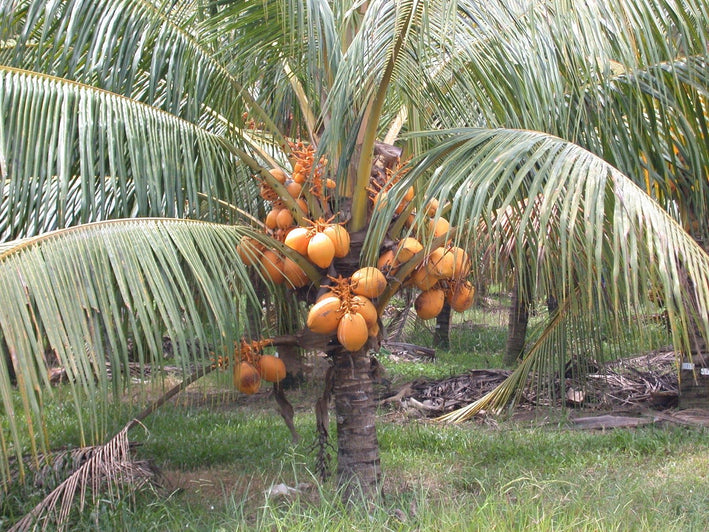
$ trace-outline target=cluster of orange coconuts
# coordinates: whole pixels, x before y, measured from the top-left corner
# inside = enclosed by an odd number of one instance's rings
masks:
[[[404,284],[418,288],[421,292],[417,297],[414,304],[417,315],[422,319],[430,319],[439,315],[446,300],[454,311],[461,312],[467,310],[473,303],[475,291],[473,286],[466,278],[470,271],[471,263],[467,252],[462,248],[451,245],[444,245],[433,249],[405,280]],[[400,240],[395,249],[390,249],[381,255],[377,264],[380,269],[394,275],[401,266],[423,250],[423,245],[412,236]]]
[[[475,293],[473,285],[466,279],[471,269],[471,262],[465,249],[447,244],[434,248],[404,281],[404,285],[412,285],[421,290],[415,301],[415,309],[420,319],[430,319],[438,316],[447,300],[453,310],[461,313],[472,305]],[[398,242],[397,246],[382,253],[378,261],[378,268],[389,275],[395,275],[398,269],[425,248],[415,237],[406,237]],[[423,229],[434,238],[444,237],[450,230],[450,224],[446,218],[439,216],[439,201],[433,197],[424,207],[428,220]],[[374,208],[384,205],[388,199],[390,185],[371,189]],[[395,214],[402,214],[414,197],[414,187],[409,187],[404,196],[395,209]],[[415,211],[411,210],[404,224],[414,230]]]
[[[265,182],[261,182],[260,196],[273,205],[264,222],[268,233],[305,257],[312,263],[321,268],[327,268],[335,257],[344,257],[349,253],[350,241],[349,233],[341,225],[331,223],[320,218],[314,221],[307,220],[308,227],[297,226],[292,212],[286,206],[275,190]],[[244,237],[237,249],[243,262],[247,265],[258,267],[264,276],[276,285],[284,283],[293,288],[300,288],[308,283],[308,277],[300,266],[290,258],[272,249],[267,248],[254,239]],[[286,190],[304,212],[308,213],[308,206],[303,196],[303,188],[308,162],[297,159],[296,166],[300,171],[293,173],[293,178],[289,178],[281,168],[272,168],[269,172]],[[320,196],[319,184],[322,180],[317,170],[310,184],[310,193],[315,197]],[[327,179],[327,187],[331,188],[335,183]]]
[[[262,380],[274,383],[280,382],[286,375],[286,367],[282,360],[276,356],[263,354],[263,347],[271,343],[270,339],[248,342],[242,339],[240,347],[236,356],[238,363],[233,365],[233,378],[234,384],[239,391],[246,394],[253,394],[258,392]]]
[[[379,333],[378,314],[372,300],[382,294],[386,287],[387,283],[385,276],[380,270],[374,267],[363,267],[356,271],[348,278],[330,278],[333,283],[311,308],[307,318],[307,325],[310,330],[316,333],[328,335],[336,332],[338,340],[347,351],[357,351],[365,345],[369,336],[375,336]]]
[[[395,275],[399,268],[423,250],[422,243],[409,236],[381,255],[377,267],[363,267],[347,278],[330,278],[332,283],[309,311],[306,325],[314,332],[327,335],[336,334],[339,342],[347,351],[357,351],[365,345],[369,336],[376,336],[379,331],[377,309],[372,301],[382,294],[387,284],[386,275]],[[433,249],[404,280],[404,284],[415,286],[421,290],[414,304],[419,318],[428,319],[438,316],[446,299],[454,311],[462,312],[473,304],[474,290],[472,284],[466,280],[471,264],[467,253],[462,248],[446,244]],[[277,192],[264,181],[259,195],[273,205],[264,222],[269,234],[322,270],[329,268],[335,258],[345,258],[350,252],[350,235],[342,225],[319,217],[313,221],[304,218],[305,225],[298,226],[293,215]],[[318,202],[324,207],[328,204],[324,192],[336,184],[323,176],[327,159],[315,160],[315,148],[299,142],[290,146],[294,163],[291,177],[278,167],[268,171],[285,189],[304,213],[309,214],[308,202]],[[276,284],[284,283],[296,289],[309,284],[309,278],[295,261],[253,239],[243,238],[238,251],[245,264],[259,267],[264,276]],[[448,221],[440,215],[439,203],[432,199],[425,207],[429,225],[417,228],[439,239],[451,230]],[[373,179],[369,191],[375,208],[385,205],[394,179],[381,186]],[[239,380],[245,383],[262,378],[255,364],[243,359]],[[414,187],[409,187],[395,211],[396,215],[402,215],[414,197]],[[409,208],[406,225],[413,229],[414,211]],[[252,389],[244,383],[244,389]]]

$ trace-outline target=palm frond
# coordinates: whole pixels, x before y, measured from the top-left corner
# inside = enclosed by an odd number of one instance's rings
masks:
[[[703,2],[666,2],[661,0],[631,4],[614,1],[572,5],[561,2],[536,3],[528,11],[510,12],[506,2],[491,2],[471,8],[468,18],[474,22],[458,34],[464,43],[437,79],[426,84],[441,125],[451,127],[477,125],[545,131],[587,148],[620,169],[668,209],[677,211],[685,226],[702,225],[692,234],[706,237],[706,208],[708,204],[706,98],[709,88],[706,42],[709,38],[706,25],[696,23],[707,10]]]
[[[89,224],[28,239],[8,248],[0,256],[0,282],[4,288],[0,297],[1,378],[0,393],[9,426],[8,432],[0,434],[3,451],[19,457],[29,449],[36,453],[37,445],[46,453],[48,445],[42,426],[43,397],[51,394],[44,355],[47,350],[52,351],[66,371],[70,386],[78,396],[87,393],[96,397],[107,397],[130,384],[130,376],[119,369],[128,367],[129,345],[140,364],[160,364],[162,360],[162,337],[168,335],[176,348],[176,360],[186,370],[193,364],[202,365],[213,356],[230,355],[240,330],[240,308],[242,301],[249,298],[258,306],[246,269],[237,255],[236,246],[246,230],[232,226],[221,226],[202,222],[159,219],[138,219]],[[91,419],[83,428],[82,439],[102,438],[106,422],[99,412],[99,405],[92,402]],[[7,361],[12,364],[17,382],[17,391],[13,391]],[[20,396],[19,410],[15,410],[13,396],[16,392]],[[107,362],[112,367],[112,377],[107,376]]]
[[[29,2],[6,5],[7,24],[1,28],[0,40],[14,40],[16,46],[0,55],[0,61],[10,66],[43,72],[115,92],[157,108],[217,133],[227,135],[216,117],[225,117],[232,127],[244,126],[243,113],[248,112],[257,117],[280,142],[285,143],[270,116],[257,103],[237,75],[218,59],[218,48],[206,46],[208,39],[198,32],[199,6],[178,6],[166,2],[161,6],[145,0],[58,2],[37,0]]]
[[[64,227],[73,223],[132,216],[167,216],[216,217],[217,207],[210,198],[217,197],[233,203],[248,204],[254,196],[255,186],[245,179],[232,147],[220,137],[170,114],[106,91],[41,74],[0,66],[0,106],[3,110],[0,126],[0,153],[2,181],[2,240],[35,234],[39,231]],[[247,187],[235,186],[238,181],[247,182]],[[205,202],[200,193],[210,194]]]
[[[105,485],[108,489],[111,497],[124,490],[133,491],[151,480],[154,471],[133,459],[131,451],[132,446],[127,436],[130,426],[126,426],[105,444],[84,449],[81,458],[82,465],[10,529],[15,532],[22,532],[34,529],[42,522],[42,530],[52,529],[64,530],[75,500],[76,492],[79,491],[79,512],[82,512],[86,503],[86,490],[90,487],[94,502]],[[71,454],[76,455],[77,449]]]
[[[554,294],[561,302],[566,298],[579,299],[573,306],[577,316],[585,312],[600,319],[605,316],[625,325],[630,317],[652,306],[651,292],[654,288],[661,292],[671,319],[674,344],[679,351],[691,352],[689,337],[693,322],[698,322],[701,336],[709,339],[709,258],[693,239],[656,203],[627,177],[601,159],[578,146],[543,133],[514,130],[471,129],[450,131],[442,137],[435,134],[437,147],[411,165],[415,168],[391,189],[392,208],[374,212],[367,251],[378,248],[378,231],[388,226],[398,200],[412,183],[417,182],[422,189],[419,201],[437,197],[455,231],[454,240],[474,249],[475,256],[489,254],[502,279],[510,261],[525,265],[532,277],[535,293],[526,296]],[[426,216],[420,208],[414,223],[426,228]],[[430,246],[430,237],[423,231],[417,235]],[[680,303],[688,298],[694,302],[690,309]],[[680,281],[686,274],[690,283]],[[504,212],[515,213],[501,217]]]
[[[251,93],[259,105],[288,136],[305,138],[309,131],[300,124],[308,125],[313,131],[321,127],[310,118],[321,116],[321,104],[332,83],[342,54],[340,36],[330,2],[316,0],[305,2],[279,1],[259,2],[231,2],[219,7],[215,13],[197,26],[197,31],[211,42],[211,47],[230,72],[237,73],[243,85],[252,88]],[[231,46],[232,39],[239,39],[243,46]],[[262,115],[253,115],[257,123]]]

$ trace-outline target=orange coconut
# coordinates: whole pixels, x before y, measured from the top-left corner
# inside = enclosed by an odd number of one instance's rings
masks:
[[[350,248],[350,236],[347,230],[341,225],[337,224],[333,224],[326,227],[322,232],[325,234],[332,240],[335,247],[335,257],[341,258],[346,256],[349,252]]]
[[[416,287],[423,291],[431,289],[439,281],[439,277],[434,274],[430,272],[428,267],[419,267],[412,274],[410,279]]]
[[[461,281],[463,282],[458,282],[453,285],[451,290],[448,291],[446,298],[451,308],[457,312],[463,312],[472,306],[474,300],[475,292],[474,286],[468,281]]]
[[[420,252],[423,248],[422,244],[419,241],[412,237],[408,237],[400,241],[398,245],[396,257],[399,263],[404,263],[411,259],[416,253]]]
[[[260,260],[262,266],[262,270],[265,277],[275,284],[281,284],[284,280],[282,269],[283,262],[282,257],[272,250],[267,249],[263,253]]]
[[[293,180],[301,185],[305,183],[307,179],[307,174],[301,164],[299,167],[299,163],[296,163],[292,176]]]
[[[396,260],[394,251],[390,249],[381,254],[378,260],[377,267],[380,270],[385,273],[391,272],[395,269],[398,264]]]
[[[308,244],[307,253],[309,260],[321,268],[325,268],[329,267],[333,260],[335,255],[335,245],[331,239],[326,234],[319,232],[314,235],[310,240]]]
[[[420,293],[415,300],[415,309],[418,316],[424,320],[436,317],[442,310],[445,300],[445,295],[443,290],[439,288],[434,288]]]
[[[355,295],[350,299],[353,311],[363,316],[368,327],[370,327],[377,322],[377,310],[371,300],[364,296],[359,295]]]
[[[308,228],[303,227],[294,227],[286,236],[283,243],[290,248],[296,251],[303,256],[307,256],[308,244],[310,240]]]
[[[309,280],[308,276],[300,266],[290,258],[284,257],[282,265],[282,272],[286,283],[294,288],[299,288],[308,284]]]
[[[307,203],[304,198],[300,197],[295,200],[298,205],[303,212],[307,214],[309,211]]]
[[[459,247],[450,247],[450,252],[454,257],[454,270],[453,277],[456,278],[466,276],[470,272],[471,266],[471,262],[467,253],[465,250]]]
[[[253,394],[259,391],[261,378],[256,368],[249,363],[244,361],[239,364],[233,366],[233,378],[234,384],[239,391],[246,394]]]
[[[275,229],[279,227],[277,222],[278,216],[282,209],[273,208],[266,216],[265,225],[270,229]]]
[[[247,237],[243,237],[237,247],[237,252],[243,263],[247,266],[252,266],[257,264],[262,253],[262,247],[260,243],[254,239]]]
[[[281,359],[272,355],[262,355],[258,362],[258,370],[262,379],[271,382],[277,383],[284,379],[286,375],[286,369],[285,365]]]
[[[309,311],[306,324],[309,329],[313,332],[321,334],[330,334],[336,331],[342,316],[340,309],[341,305],[341,300],[335,296],[331,296],[323,299],[313,305]]]
[[[361,314],[347,312],[342,317],[337,328],[337,333],[338,341],[349,351],[357,351],[365,345],[369,337],[367,325],[364,318]]]
[[[277,227],[281,229],[286,229],[290,227],[294,224],[294,219],[292,214],[289,209],[283,208],[277,213],[276,220]]]
[[[450,251],[443,247],[439,247],[434,249],[429,256],[426,268],[429,273],[443,279],[448,279],[452,278],[455,271],[455,256]]]
[[[275,167],[271,169],[270,168],[269,172],[276,180],[282,184],[286,183],[287,175],[281,168]]]
[[[436,213],[438,209],[439,205],[439,201],[435,198],[431,198],[427,204],[425,208],[426,211],[429,216],[434,216]]]
[[[386,190],[381,190],[373,197],[373,207],[375,210],[384,209],[388,206],[388,194]]]
[[[290,196],[294,198],[298,198],[302,190],[302,185],[297,182],[289,179],[286,183],[286,189]]]
[[[351,281],[352,291],[356,294],[370,298],[376,298],[385,290],[387,282],[384,274],[378,269],[374,267],[363,267],[353,273],[351,277]]]
[[[444,236],[450,230],[450,225],[447,219],[440,217],[437,219],[430,221],[429,227],[434,237]]]

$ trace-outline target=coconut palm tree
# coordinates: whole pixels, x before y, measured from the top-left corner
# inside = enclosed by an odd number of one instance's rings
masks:
[[[301,324],[301,331],[271,339],[274,343],[325,348],[333,363],[332,391],[337,413],[339,483],[372,497],[378,487],[380,469],[368,348],[377,344],[377,325],[369,323],[363,346],[345,332],[316,334],[303,325],[321,284],[334,285],[342,304],[334,314],[354,315],[351,275],[391,249],[399,253],[386,268],[386,286],[375,300],[379,317],[390,298],[418,271],[429,269],[449,291],[465,280],[440,279],[433,253],[449,244],[485,261],[502,280],[514,262],[533,282],[518,278],[518,286],[557,296],[560,308],[513,375],[485,404],[504,405],[534,374],[540,383],[551,383],[571,352],[609,357],[608,346],[627,346],[638,331],[636,318],[648,308],[650,287],[664,295],[676,348],[688,350],[691,324],[709,338],[709,259],[682,225],[706,235],[706,118],[706,3],[700,2],[587,3],[499,1],[241,2],[214,3],[137,0],[86,1],[4,0],[0,20],[0,170],[2,177],[0,267],[0,394],[8,425],[1,435],[3,483],[10,481],[9,457],[50,449],[43,427],[44,408],[53,394],[46,372],[45,352],[52,352],[66,370],[78,412],[89,406],[82,426],[87,440],[105,438],[106,413],[98,405],[127,386],[128,351],[143,366],[160,363],[162,335],[170,337],[184,369],[222,355],[229,359],[240,383],[239,360],[232,355],[249,309],[262,308],[251,279],[259,274],[277,304],[276,325]],[[344,224],[352,241],[349,249],[328,265],[284,243],[286,222],[262,222],[277,207],[295,222],[319,234],[334,221]],[[404,259],[404,238],[415,237],[422,246]],[[297,174],[302,182],[301,199],[287,189]],[[282,282],[287,258],[297,266]],[[433,230],[444,217],[450,229]]]

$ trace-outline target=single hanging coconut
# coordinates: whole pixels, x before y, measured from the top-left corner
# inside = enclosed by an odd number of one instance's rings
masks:
[[[414,285],[418,288],[423,291],[429,290],[438,283],[439,277],[434,273],[430,272],[428,266],[419,266],[413,273],[410,278]]]
[[[443,290],[439,288],[434,288],[420,293],[414,302],[417,315],[422,319],[426,320],[436,317],[442,310],[445,300],[445,295]]]
[[[285,172],[280,168],[276,167],[269,169],[269,172],[276,180],[282,184],[286,183],[287,176]]]
[[[448,220],[440,216],[437,220],[431,220],[429,227],[434,237],[438,237],[444,235],[449,232],[450,226]]]
[[[411,259],[415,254],[423,250],[423,246],[419,241],[412,237],[408,237],[399,242],[397,249],[396,258],[400,263],[404,263]]]
[[[426,212],[429,216],[434,216],[436,213],[438,209],[439,205],[439,201],[435,198],[431,198],[427,204],[425,208]]]
[[[384,274],[378,269],[374,267],[364,267],[354,272],[351,277],[351,283],[352,291],[356,294],[364,296],[371,299],[379,296],[385,290],[387,283]]]
[[[283,275],[285,282],[294,288],[299,288],[304,286],[309,283],[309,278],[302,268],[298,264],[288,257],[285,257],[282,265]]]
[[[277,383],[284,379],[286,375],[286,369],[285,365],[281,359],[272,355],[262,355],[258,362],[258,370],[262,379],[269,382]]]
[[[368,328],[364,318],[361,314],[348,312],[343,315],[337,328],[337,333],[338,341],[349,351],[357,351],[365,345],[369,336]]]
[[[237,252],[243,263],[247,266],[253,266],[258,264],[263,251],[263,245],[256,240],[252,238],[244,236],[237,246]]]
[[[450,248],[450,252],[454,257],[454,269],[453,278],[458,278],[466,276],[470,272],[471,266],[471,262],[467,253],[464,249],[455,246]]]
[[[353,311],[363,316],[368,327],[372,327],[377,321],[378,316],[377,311],[373,303],[367,297],[359,295],[354,295],[350,301]]]
[[[281,229],[285,229],[289,228],[294,225],[294,219],[292,214],[289,209],[284,208],[277,212],[276,221],[277,227]]]
[[[268,249],[264,251],[260,261],[262,267],[262,271],[265,278],[268,279],[275,284],[281,284],[284,280],[282,268],[283,266],[283,260],[281,256],[272,250]]]
[[[463,312],[472,306],[474,300],[475,292],[474,286],[468,281],[460,281],[452,284],[451,288],[448,292],[446,298],[452,309],[457,312]]]
[[[311,331],[320,334],[330,334],[336,331],[342,316],[341,307],[342,302],[337,296],[331,296],[323,299],[313,305],[309,311],[306,324]]]
[[[443,279],[448,279],[452,278],[455,270],[455,256],[443,247],[438,247],[432,251],[428,258],[428,262],[426,268],[431,274]]]
[[[256,368],[246,361],[242,361],[239,365],[235,364],[233,371],[233,378],[234,384],[239,391],[246,394],[253,394],[259,391],[261,378]]]
[[[286,189],[290,196],[294,198],[294,199],[299,197],[301,193],[302,189],[302,185],[292,180],[288,180],[285,185]]]
[[[306,216],[309,211],[307,203],[305,199],[301,197],[295,199],[296,202],[304,214],[305,212]]]
[[[333,224],[326,227],[322,232],[325,234],[332,240],[335,247],[335,257],[340,258],[346,257],[350,249],[350,236],[347,230],[342,226],[338,224]]]
[[[290,248],[293,249],[303,256],[307,256],[308,245],[310,240],[309,229],[302,227],[296,227],[289,231],[284,240],[284,244]]]
[[[320,232],[313,235],[308,244],[307,253],[309,260],[321,268],[328,268],[334,259],[335,253],[335,246],[332,240],[328,236],[321,232]]]
[[[381,254],[378,260],[377,264],[377,268],[385,274],[392,273],[394,272],[398,264],[397,260],[396,262],[394,251],[390,249]]]
[[[266,216],[265,223],[266,227],[273,230],[278,228],[278,216],[283,209],[274,207]]]

